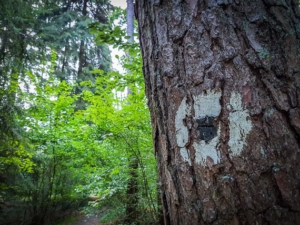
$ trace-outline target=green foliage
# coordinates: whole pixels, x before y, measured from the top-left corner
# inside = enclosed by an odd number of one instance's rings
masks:
[[[105,73],[99,69],[93,72],[98,74],[96,81],[96,89],[95,96],[86,93],[86,100],[90,101],[90,106],[87,110],[87,114],[92,122],[109,131],[109,135],[104,138],[105,148],[112,156],[118,156],[120,160],[112,159],[114,163],[112,169],[107,170],[107,174],[104,179],[105,183],[101,183],[101,187],[108,187],[98,191],[102,197],[101,201],[94,204],[99,206],[112,208],[103,219],[104,222],[119,220],[124,220],[126,216],[125,208],[129,198],[137,198],[139,216],[133,223],[149,224],[155,223],[157,214],[156,189],[156,183],[157,177],[151,137],[151,130],[149,112],[146,106],[146,102],[143,78],[142,75],[142,62],[140,50],[137,43],[131,44],[126,41],[128,38],[123,30],[118,26],[107,26],[96,23],[90,25],[91,32],[95,35],[95,39],[98,44],[108,43],[119,49],[124,51],[127,55],[119,59],[126,70],[125,75],[115,71]],[[132,174],[132,170],[136,170],[137,178],[138,192],[133,196],[128,196],[127,190]],[[130,94],[123,98],[118,97],[115,93],[126,92],[128,87]],[[133,157],[137,159],[138,167],[133,169],[130,164]],[[120,12],[119,15],[125,15]]]
[[[17,93],[19,90],[19,82],[23,77],[21,76],[28,67],[28,59],[26,53],[26,46],[33,43],[33,39],[27,32],[34,27],[34,22],[33,18],[36,14],[36,10],[32,9],[31,4],[35,1],[29,1],[23,2],[19,0],[13,0],[8,2],[0,1],[1,10],[0,17],[0,27],[2,28],[0,31],[0,63],[1,67],[0,72],[0,178],[1,176],[0,183],[6,177],[5,172],[14,168],[18,171],[31,171],[33,164],[30,159],[32,156],[31,152],[27,152],[28,144],[27,139],[24,139],[24,129],[20,126],[18,118],[21,114],[22,110],[20,106],[20,98],[17,98]],[[17,6],[22,4],[22,8]]]
[[[104,24],[121,16],[121,24],[125,13],[118,8],[109,19],[100,17],[111,9],[107,1],[94,1],[84,6],[83,1],[21,1],[15,0],[10,4],[3,4],[3,15],[0,19],[2,29],[0,31],[0,62],[3,67],[0,78],[0,223],[44,224],[53,223],[82,206],[87,206],[88,195],[101,196],[99,200],[90,202],[89,207],[98,210],[105,209],[106,213],[102,221],[124,221],[129,197],[127,191],[128,183],[133,172],[137,174],[138,191],[136,195],[140,217],[136,219],[142,224],[155,223],[157,210],[156,195],[156,166],[152,149],[150,118],[146,103],[142,73],[142,65],[141,54],[137,44],[128,44],[124,30],[112,24]],[[107,44],[112,44],[117,48],[127,53],[127,57],[118,57],[126,73],[109,70],[110,62]],[[134,171],[130,164],[133,155],[137,160],[138,166]],[[130,88],[131,95],[120,97],[125,92]],[[19,17],[14,18],[14,13],[18,13]],[[98,7],[105,3],[107,7]]]

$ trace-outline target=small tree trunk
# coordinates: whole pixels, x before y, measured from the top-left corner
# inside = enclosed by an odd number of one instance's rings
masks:
[[[77,85],[75,89],[75,94],[79,95],[80,94],[82,93],[82,86],[79,84],[83,81],[86,80],[84,76],[83,68],[86,66],[85,47],[85,41],[83,40],[81,40],[78,54],[78,68],[77,75],[76,79]],[[82,110],[86,108],[86,102],[82,99],[84,98],[80,96],[76,101],[76,110]],[[88,0],[84,0],[83,5],[82,11],[82,15],[85,16],[87,15],[87,6]]]
[[[125,224],[139,224],[138,221],[138,166],[139,168],[138,160],[137,156],[135,152],[132,152],[136,150],[134,149],[130,149],[131,153],[129,157],[129,177],[127,185],[126,198],[127,196],[126,209],[126,213]],[[127,0],[127,36],[130,36],[129,43],[133,43],[134,39],[133,35],[134,29],[134,9],[133,0]],[[127,87],[127,95],[131,94],[129,87]]]
[[[146,92],[152,120],[154,142],[158,165],[166,224],[300,224],[300,107],[300,35],[299,22],[300,15],[297,2],[292,0],[286,1],[258,0],[233,1],[217,0],[156,1],[138,0],[136,8],[143,57]]]
[[[127,20],[127,35],[131,37],[128,40],[129,43],[133,43],[134,41],[134,35],[133,37],[134,29],[134,7],[133,0],[127,0],[127,12],[126,16]]]
[[[138,217],[138,170],[138,161],[136,157],[132,155],[131,154],[131,158],[129,160],[129,177],[127,185],[126,198],[127,196],[126,209],[126,213],[125,224],[139,224],[137,219]]]

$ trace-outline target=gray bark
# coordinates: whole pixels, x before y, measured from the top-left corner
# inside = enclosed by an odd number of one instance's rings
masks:
[[[300,59],[300,15],[296,1],[288,0],[275,1],[271,0],[213,0],[159,1],[137,0],[136,5],[136,15],[138,19],[147,97],[152,120],[153,138],[158,165],[165,219],[165,224],[300,224]]]
[[[126,14],[127,18],[127,36],[130,36],[130,40],[129,38],[128,41],[129,43],[133,43],[134,41],[134,35],[133,37],[134,29],[134,7],[133,0],[127,0],[127,16]]]
[[[128,40],[129,43],[134,43],[134,10],[134,5],[133,0],[127,0],[126,18],[127,20],[127,31],[126,29],[127,36],[131,37]],[[127,89],[127,95],[131,94],[131,91],[128,86]],[[127,57],[131,57],[130,56],[127,52]]]

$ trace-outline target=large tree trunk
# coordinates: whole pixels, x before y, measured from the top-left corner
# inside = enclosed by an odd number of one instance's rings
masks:
[[[297,3],[291,0],[240,0],[169,0],[159,1],[137,0],[136,11],[140,32],[140,41],[142,48],[147,97],[152,119],[153,135],[158,166],[166,224],[252,224],[300,224],[300,59],[300,16]]]

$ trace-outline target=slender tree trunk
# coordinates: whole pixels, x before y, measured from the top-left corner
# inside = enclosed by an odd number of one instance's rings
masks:
[[[136,157],[132,155],[131,154],[129,161],[129,178],[127,184],[127,188],[126,195],[127,199],[126,206],[126,213],[125,224],[139,224],[138,221],[138,214],[139,216],[138,209],[138,161]]]
[[[127,198],[126,209],[126,213],[125,224],[139,224],[138,221],[138,214],[139,216],[138,209],[138,166],[139,168],[138,160],[137,156],[135,152],[132,152],[136,150],[135,149],[131,149],[131,153],[129,157],[129,177],[127,185],[127,189],[126,194]],[[134,34],[134,9],[133,0],[127,0],[127,36],[130,36],[129,43],[133,43],[134,39],[133,32]],[[128,86],[127,88],[127,95],[128,95],[132,94]]]
[[[151,114],[153,130],[153,137],[158,165],[166,224],[300,224],[300,59],[300,16],[297,1],[249,0],[188,0],[156,1],[138,0],[136,4],[144,66],[143,66],[146,85],[146,93]]]
[[[85,80],[83,69],[86,65],[85,48],[85,41],[83,40],[81,40],[78,54],[78,68],[76,82],[77,82],[77,86],[75,90],[75,94],[77,94],[77,95],[82,93],[82,88],[80,84],[81,82]],[[85,102],[82,97],[79,97],[76,102],[76,110],[81,110],[86,108],[86,106]],[[88,0],[84,0],[83,4],[82,15],[85,16],[87,15],[87,6]]]
[[[79,82],[84,80],[83,73],[83,69],[86,63],[85,55],[85,41],[83,40],[81,40],[79,50],[78,57],[79,63],[78,67],[77,78],[79,81]],[[84,0],[83,5],[82,12],[82,16],[85,17],[87,16],[87,4],[89,0]]]
[[[127,12],[126,16],[127,20],[127,35],[131,37],[128,40],[129,43],[133,43],[134,41],[134,35],[133,37],[134,29],[134,5],[133,0],[127,0]]]

